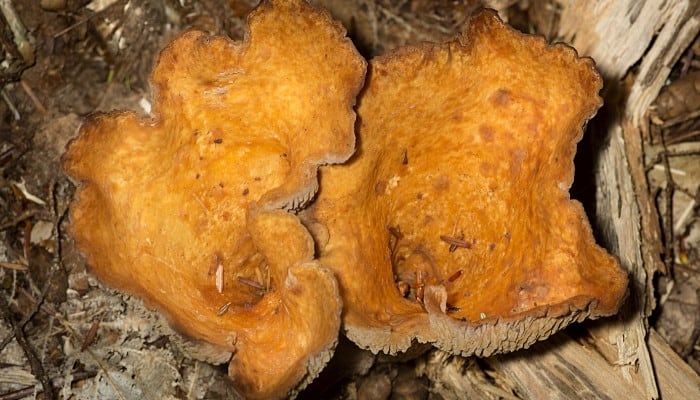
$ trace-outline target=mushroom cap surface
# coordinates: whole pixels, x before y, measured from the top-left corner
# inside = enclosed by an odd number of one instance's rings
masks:
[[[318,374],[334,348],[339,330],[341,302],[333,274],[314,261],[313,240],[296,216],[284,210],[302,206],[316,191],[318,165],[346,160],[354,151],[355,98],[363,83],[366,65],[338,23],[301,0],[265,0],[248,18],[248,32],[242,42],[194,31],[186,32],[163,50],[153,70],[154,118],[141,118],[131,111],[91,115],[64,157],[64,169],[79,185],[71,212],[71,230],[91,269],[105,284],[138,296],[167,315],[174,326],[192,338],[206,341],[234,354],[228,369],[238,390],[248,398],[283,398],[297,385]]]
[[[483,11],[473,16],[466,30],[451,42],[401,48],[370,61],[367,83],[358,103],[358,151],[346,165],[322,167],[320,194],[302,217],[317,241],[321,262],[337,274],[344,303],[343,322],[348,337],[363,348],[391,353],[406,350],[413,342],[432,343],[445,350],[464,355],[486,355],[519,349],[547,337],[572,322],[616,313],[626,291],[627,278],[616,259],[596,244],[582,206],[568,196],[574,173],[573,159],[583,126],[601,105],[600,90],[602,82],[592,62],[565,45],[548,45],[543,38],[524,35],[504,25],[493,11]]]

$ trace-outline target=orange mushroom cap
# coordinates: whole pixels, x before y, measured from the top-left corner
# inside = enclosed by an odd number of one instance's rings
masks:
[[[273,0],[263,2],[248,18],[249,31],[241,43],[195,31],[183,34],[162,51],[153,71],[154,119],[143,119],[130,112],[100,113],[89,118],[64,157],[65,171],[80,184],[71,211],[71,230],[92,271],[105,283],[141,297],[165,313],[178,329],[195,339],[204,340],[234,354],[228,370],[238,390],[248,398],[282,397],[317,374],[330,356],[339,330],[341,302],[333,274],[313,260],[313,240],[296,216],[283,210],[302,206],[317,189],[317,169],[320,164],[345,161],[354,150],[354,102],[364,78],[366,65],[340,26],[327,15],[301,1]]]
[[[573,159],[583,126],[602,103],[598,93],[602,84],[591,59],[578,58],[574,50],[564,45],[549,46],[543,38],[524,35],[504,25],[493,11],[484,11],[473,16],[465,32],[449,43],[404,47],[370,62],[367,86],[359,101],[358,151],[348,164],[322,168],[321,188],[317,199],[304,214],[305,223],[313,232],[319,248],[321,264],[331,267],[338,277],[344,302],[343,322],[348,337],[362,347],[392,353],[407,349],[414,341],[431,343],[452,353],[484,355],[519,349],[545,338],[574,321],[612,314],[617,310],[626,291],[627,278],[615,258],[596,245],[581,204],[570,199],[568,191],[573,179]]]

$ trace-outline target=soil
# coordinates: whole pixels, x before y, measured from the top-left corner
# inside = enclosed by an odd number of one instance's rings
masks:
[[[133,109],[147,114],[150,103],[148,77],[158,50],[182,31],[194,28],[241,39],[245,15],[256,6],[256,0],[58,0],[24,1],[4,1],[0,16],[0,263],[0,399],[49,398],[42,390],[50,385],[55,398],[141,398],[230,398],[234,395],[227,383],[225,366],[203,362],[207,348],[180,338],[157,313],[146,309],[140,301],[102,286],[90,275],[70,236],[67,212],[75,187],[62,172],[61,155],[86,115],[100,110]],[[644,162],[658,207],[661,243],[668,273],[657,278],[658,305],[651,323],[694,370],[700,372],[700,162],[700,41],[696,41],[675,66],[667,89],[649,114],[652,126]],[[344,23],[361,53],[369,58],[406,43],[443,40],[453,35],[480,1],[379,0],[316,0]],[[336,358],[322,375],[300,397],[439,399],[430,391],[437,383],[420,369],[439,355],[430,352],[408,362],[357,351],[349,342],[341,341]],[[517,29],[550,37],[557,22],[554,2],[490,1]],[[17,20],[27,29],[25,41],[10,26]],[[591,166],[577,165],[576,176],[589,174]],[[464,359],[473,369],[482,367],[477,359]],[[494,383],[485,370],[478,379]],[[515,392],[494,396],[517,398]]]

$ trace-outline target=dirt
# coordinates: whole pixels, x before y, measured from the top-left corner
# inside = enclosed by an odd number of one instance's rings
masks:
[[[5,1],[0,18],[0,266],[0,310],[0,399],[31,397],[47,398],[39,381],[48,381],[57,398],[208,398],[230,398],[234,395],[226,382],[226,365],[203,345],[187,341],[174,333],[157,313],[148,310],[137,300],[102,286],[89,273],[70,236],[67,212],[75,187],[61,171],[61,155],[86,115],[99,110],[132,109],[147,113],[150,102],[148,76],[159,49],[184,29],[199,29],[241,39],[245,15],[255,7],[256,0],[223,1],[211,0],[63,0],[17,1]],[[668,274],[657,279],[659,305],[651,323],[690,365],[700,373],[700,178],[700,133],[700,41],[695,42],[674,68],[668,91],[649,114],[652,128],[644,161],[657,202]],[[368,58],[405,43],[443,40],[454,34],[480,1],[317,0],[344,23],[360,51]],[[423,399],[440,397],[430,392],[438,383],[419,371],[440,354],[430,353],[410,361],[376,357],[342,340],[334,361],[300,398],[338,397]],[[551,37],[557,18],[552,2],[492,1],[518,29]],[[28,34],[24,43],[11,30],[12,10]],[[486,371],[473,379],[493,382]],[[474,368],[481,368],[477,360],[464,359]],[[585,167],[577,168],[577,174],[587,174]],[[665,173],[665,164],[673,169],[671,174]]]

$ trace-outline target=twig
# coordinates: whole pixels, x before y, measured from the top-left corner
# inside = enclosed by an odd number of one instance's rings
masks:
[[[63,35],[85,23],[97,16],[102,14],[105,10],[109,9],[109,7],[106,7],[106,8],[96,12],[92,14],[87,17],[82,19],[62,30],[54,34],[53,37],[55,39]]]
[[[31,100],[37,110],[44,114],[47,112],[46,108],[36,95],[32,89],[24,80],[20,80],[20,85],[27,95]]]
[[[46,358],[45,357],[49,339],[53,334],[53,332],[55,319],[54,315],[49,318],[49,324],[48,328],[44,331],[43,339],[41,347],[41,359],[42,363],[45,362]]]
[[[23,229],[24,233],[22,245],[22,250],[24,259],[28,265],[29,261],[31,248],[31,234],[33,225],[31,221],[27,221],[24,225]]]
[[[376,2],[367,0],[363,2],[366,7],[367,11],[367,19],[370,21],[372,34],[371,51],[372,55],[376,52],[379,41],[378,37],[377,10],[377,6]]]
[[[36,215],[38,210],[34,209],[31,209],[26,211],[25,211],[11,220],[0,225],[0,231],[13,227],[14,227],[21,222]]]
[[[256,289],[263,290],[265,290],[265,286],[257,282],[247,278],[238,275],[237,280],[241,283],[250,286]]]
[[[33,385],[20,389],[5,393],[0,396],[0,400],[17,400],[22,399],[31,395],[34,394],[36,387]]]
[[[0,267],[18,271],[26,271],[28,270],[28,266],[24,264],[20,263],[4,262],[0,262]]]
[[[695,110],[697,111],[690,112],[677,117],[673,118],[663,121],[661,128],[667,128],[695,118],[700,117],[700,110]]]
[[[694,53],[692,46],[688,48],[680,61],[682,64],[682,66],[680,74],[680,78],[684,78],[688,74],[692,61],[694,58]]]
[[[11,333],[10,332],[0,343],[0,352],[2,352],[7,345],[11,342],[13,338],[13,334]]]
[[[24,388],[1,394],[0,395],[0,400],[17,400],[22,399],[35,393],[36,387],[33,385]],[[92,371],[84,371],[73,374],[74,378],[71,382],[72,384],[88,379],[92,378],[96,376],[96,372]],[[61,386],[63,380],[59,378],[54,381],[55,386]]]
[[[38,303],[38,300],[34,298],[30,292],[24,288],[20,288],[19,293],[26,297],[26,299],[30,301],[33,305],[40,304],[39,309],[46,313],[49,316],[57,316],[57,311],[52,307],[48,304],[43,303]]]
[[[665,168],[666,180],[667,180],[665,192],[666,198],[666,217],[664,223],[665,243],[664,258],[664,262],[667,271],[673,271],[672,269],[674,258],[674,237],[675,235],[673,229],[673,197],[675,189],[675,183],[672,176],[669,160],[667,154],[667,148],[663,136],[661,138],[661,143],[663,147],[662,157],[662,161]]]
[[[700,289],[696,289],[696,298],[698,303],[694,305],[696,310],[696,315],[694,327],[690,339],[680,353],[681,357],[684,359],[686,359],[693,353],[695,345],[700,339],[700,307],[696,307],[700,302]]]
[[[32,373],[37,379],[40,382],[44,392],[45,399],[50,400],[54,400],[55,396],[53,392],[53,388],[51,382],[44,369],[39,359],[31,346],[24,333],[22,325],[17,323],[13,318],[11,314],[9,305],[4,295],[0,295],[0,312],[3,318],[12,328],[15,338],[22,349],[29,363]]]
[[[53,217],[53,233],[55,240],[55,253],[54,258],[55,262],[52,266],[52,271],[55,267],[63,269],[62,247],[61,236],[62,238],[61,224],[65,217],[68,211],[68,207],[65,207],[60,213],[58,209],[58,203],[56,197],[56,189],[57,185],[56,181],[52,178],[49,188],[49,197],[48,195],[50,209]]]
[[[678,264],[674,267],[677,269],[682,270],[689,273],[696,274],[700,274],[700,269],[696,268],[694,268],[692,264],[688,264],[686,265],[682,264]]]
[[[10,161],[14,159],[13,154],[14,149],[15,151],[15,147],[12,143],[8,144],[8,148],[1,153],[0,154],[0,169],[4,168]]]
[[[117,384],[112,378],[106,366],[102,362],[95,354],[90,348],[86,348],[85,350],[95,362],[104,375],[107,381],[113,388],[118,396],[122,400],[126,400],[126,398]],[[73,328],[68,322],[60,318],[59,317],[59,321],[74,338],[78,339],[81,337]]]
[[[39,297],[35,301],[28,313],[25,315],[20,324],[21,329],[30,321],[43,305],[46,295],[53,279],[55,268],[51,267],[44,283],[43,288],[39,292]],[[25,292],[25,295],[29,295],[24,288],[19,289]]]
[[[33,38],[22,22],[18,14],[14,8],[10,0],[0,0],[0,10],[7,21],[7,25],[10,29],[12,33],[14,43],[19,53],[22,57],[25,65],[30,65],[34,63],[35,57],[34,53],[35,49],[32,44]]]
[[[12,102],[4,88],[0,89],[0,94],[10,110],[14,117],[15,121],[19,121],[21,118],[21,116],[19,112]]]
[[[675,174],[681,176],[687,176],[687,172],[683,170],[674,168],[669,168],[668,169],[666,165],[660,165],[656,164],[651,168],[653,169],[671,173],[671,174]],[[668,155],[664,152],[662,156],[662,162],[664,158],[668,159]]]
[[[85,337],[81,346],[81,351],[85,351],[94,341],[97,335],[101,320],[95,320],[91,325],[88,331],[85,336]]]
[[[194,393],[195,383],[197,382],[199,373],[199,368],[200,362],[195,360],[195,366],[193,374],[192,380],[190,383],[187,394],[187,399],[193,399],[194,397]]]
[[[696,202],[693,198],[686,208],[681,214],[674,226],[674,232],[680,233],[680,232],[684,225],[686,221],[690,216],[692,212],[696,205]]]
[[[692,138],[696,136],[700,136],[700,130],[691,130],[693,131],[686,132],[680,135],[670,138],[669,139],[667,144],[672,145],[670,144],[675,144]],[[697,151],[692,153],[697,154]]]
[[[439,238],[443,241],[450,245],[449,251],[451,252],[455,251],[459,247],[468,249],[472,247],[472,244],[463,240],[463,238],[447,236],[448,235],[440,235]]]
[[[692,150],[681,150],[677,151],[667,150],[658,154],[648,163],[646,168],[646,172],[648,172],[652,169],[656,169],[658,164],[662,159],[664,153],[668,157],[692,156],[696,155],[700,155],[700,151],[697,149]],[[700,129],[696,134],[700,135]],[[670,141],[667,145],[671,144]]]
[[[54,316],[57,314],[56,311],[52,309],[49,305],[45,304],[41,304],[40,309],[50,316]],[[20,288],[19,293],[25,296],[28,300],[34,304],[38,302],[25,288]],[[0,342],[0,352],[12,341],[13,335],[12,333]],[[22,327],[26,322],[21,323]]]
[[[547,2],[545,9],[549,9],[550,13],[549,14],[547,31],[546,36],[547,42],[551,43],[555,39],[554,32],[555,24],[557,20],[557,16],[562,12],[557,6],[557,2],[551,1],[553,2]]]

